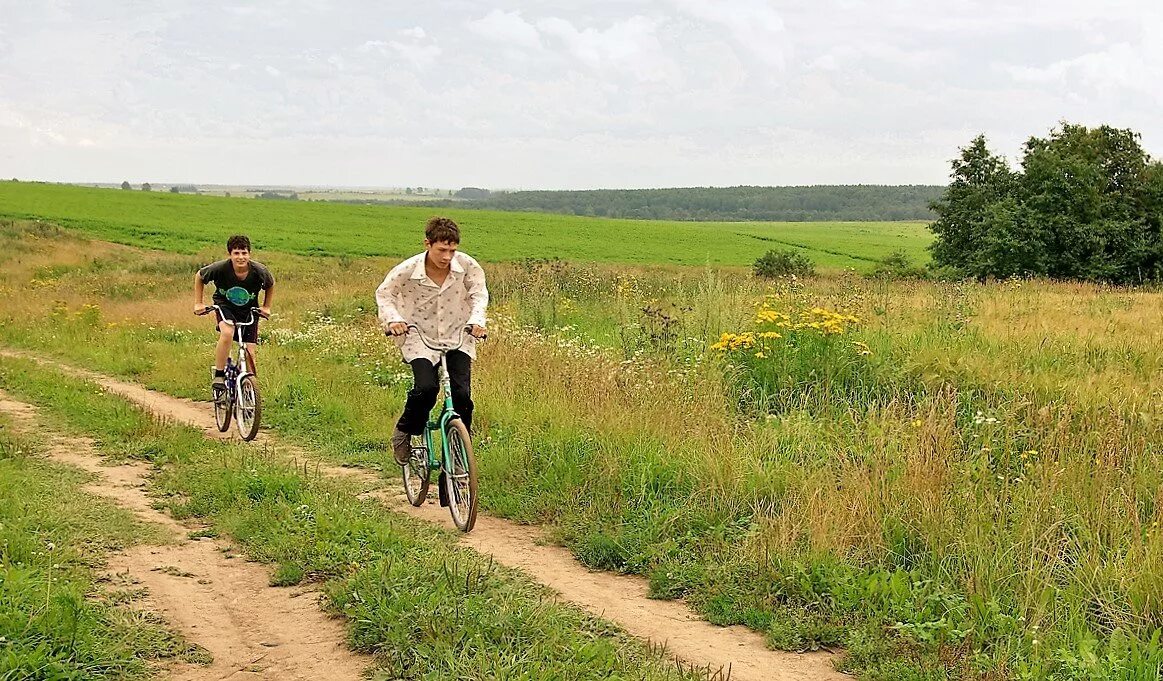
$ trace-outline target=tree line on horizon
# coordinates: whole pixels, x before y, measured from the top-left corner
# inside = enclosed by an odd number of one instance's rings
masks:
[[[819,185],[778,187],[764,186],[704,187],[648,189],[550,190],[502,192],[467,186],[456,192],[454,199],[418,201],[381,201],[385,203],[438,207],[476,208],[505,211],[539,212],[613,218],[691,221],[865,221],[930,220],[936,218],[929,205],[941,197],[945,187],[925,185]],[[345,202],[368,203],[365,199]]]

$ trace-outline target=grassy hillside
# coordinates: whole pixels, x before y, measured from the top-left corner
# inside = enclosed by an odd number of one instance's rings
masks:
[[[318,202],[273,201],[103,189],[33,183],[0,182],[0,217],[48,220],[112,242],[191,253],[210,247],[220,248],[229,234],[240,232],[250,234],[258,250],[275,250],[304,255],[407,256],[419,251],[423,223],[436,209],[428,208],[336,205]],[[487,262],[535,257],[600,262],[748,266],[767,249],[794,247],[806,253],[822,268],[867,270],[876,259],[902,249],[919,262],[927,260],[925,248],[931,237],[924,223],[699,223],[602,219],[555,215],[447,209],[442,211],[457,220],[464,230],[464,250]]]

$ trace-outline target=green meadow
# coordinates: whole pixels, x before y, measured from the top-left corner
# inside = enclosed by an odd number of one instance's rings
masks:
[[[240,232],[256,235],[256,248],[308,255],[405,257],[418,251],[423,236],[420,227],[435,209],[265,200],[87,188],[35,183],[0,182],[0,217],[43,220],[72,228],[98,239],[135,246],[190,253],[225,243],[223,235]],[[902,249],[917,262],[924,262],[930,237],[924,223],[707,223],[613,220],[555,215],[468,210],[441,210],[460,223],[466,235],[465,250],[486,261],[544,258],[618,263],[749,266],[760,253],[772,248],[789,248],[807,253],[823,268],[868,270],[876,260]]]
[[[681,598],[714,624],[749,626],[781,650],[841,650],[840,668],[868,680],[1019,679],[1150,681],[1163,663],[1163,332],[1158,322],[1163,295],[1154,290],[1041,281],[959,282],[870,280],[859,273],[868,258],[901,249],[922,253],[923,225],[801,225],[632,222],[464,211],[465,249],[484,261],[492,295],[490,336],[473,371],[482,504],[489,513],[537,525],[589,567],[645,575],[655,598]],[[267,426],[330,461],[396,476],[385,449],[410,378],[377,327],[372,293],[388,268],[414,251],[427,210],[258,201],[0,184],[0,213],[13,217],[0,230],[0,344],[47,354],[177,395],[205,398],[211,338],[208,323],[189,314],[189,278],[198,265],[220,256],[224,236],[249,231],[281,283],[275,318],[264,327],[259,357]],[[350,608],[343,586],[369,577],[300,545],[306,536],[283,532],[237,491],[238,466],[219,451],[207,462],[196,453],[164,480],[183,501],[174,508],[205,517],[270,553],[290,578],[318,563],[334,566],[333,606]],[[0,374],[0,387],[60,410],[69,421],[132,448],[137,432],[106,433],[100,398],[69,382],[10,363]],[[743,269],[767,248],[783,242],[804,245],[824,274],[800,280],[758,281]],[[600,657],[612,676],[647,655],[620,641]],[[390,623],[394,605],[386,598],[375,612],[352,611]],[[385,622],[374,645],[405,645]],[[490,620],[509,632],[521,610]],[[320,494],[289,480],[294,500]],[[546,651],[563,644],[539,627]]]

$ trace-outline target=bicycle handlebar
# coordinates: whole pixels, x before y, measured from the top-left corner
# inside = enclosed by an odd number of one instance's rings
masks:
[[[265,314],[258,308],[251,308],[251,312],[250,319],[246,322],[231,322],[236,326],[248,326],[256,322],[255,316],[256,314],[263,319],[270,319],[269,315]],[[197,315],[202,316],[209,314],[212,311],[217,311],[221,314],[221,307],[218,305],[205,306],[201,312],[196,312]]]
[[[471,334],[471,326],[465,326],[461,331],[460,342],[453,346],[443,346],[437,343],[431,342],[420,330],[415,324],[408,324],[406,328],[410,331],[414,329],[417,336],[428,349],[438,352],[452,352],[460,349]],[[479,340],[485,340],[488,334],[476,339]]]

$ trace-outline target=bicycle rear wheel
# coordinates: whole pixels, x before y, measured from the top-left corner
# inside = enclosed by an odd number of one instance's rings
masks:
[[[253,440],[258,434],[261,412],[261,397],[254,376],[248,375],[240,379],[236,405],[236,425],[239,433],[243,440],[248,441]]]
[[[230,392],[227,386],[224,385],[220,388],[215,388],[213,392],[214,402],[214,413],[216,426],[220,432],[226,432],[230,427],[232,415],[232,406],[230,398]]]
[[[424,437],[412,435],[410,453],[407,465],[402,467],[402,474],[405,491],[408,500],[411,505],[418,507],[424,503],[430,484],[428,447],[424,443]]]
[[[474,526],[477,513],[477,471],[470,438],[467,428],[457,419],[449,422],[445,436],[447,436],[450,462],[446,462],[452,469],[446,468],[443,478],[450,511],[453,521],[457,528],[464,532],[470,531]]]

